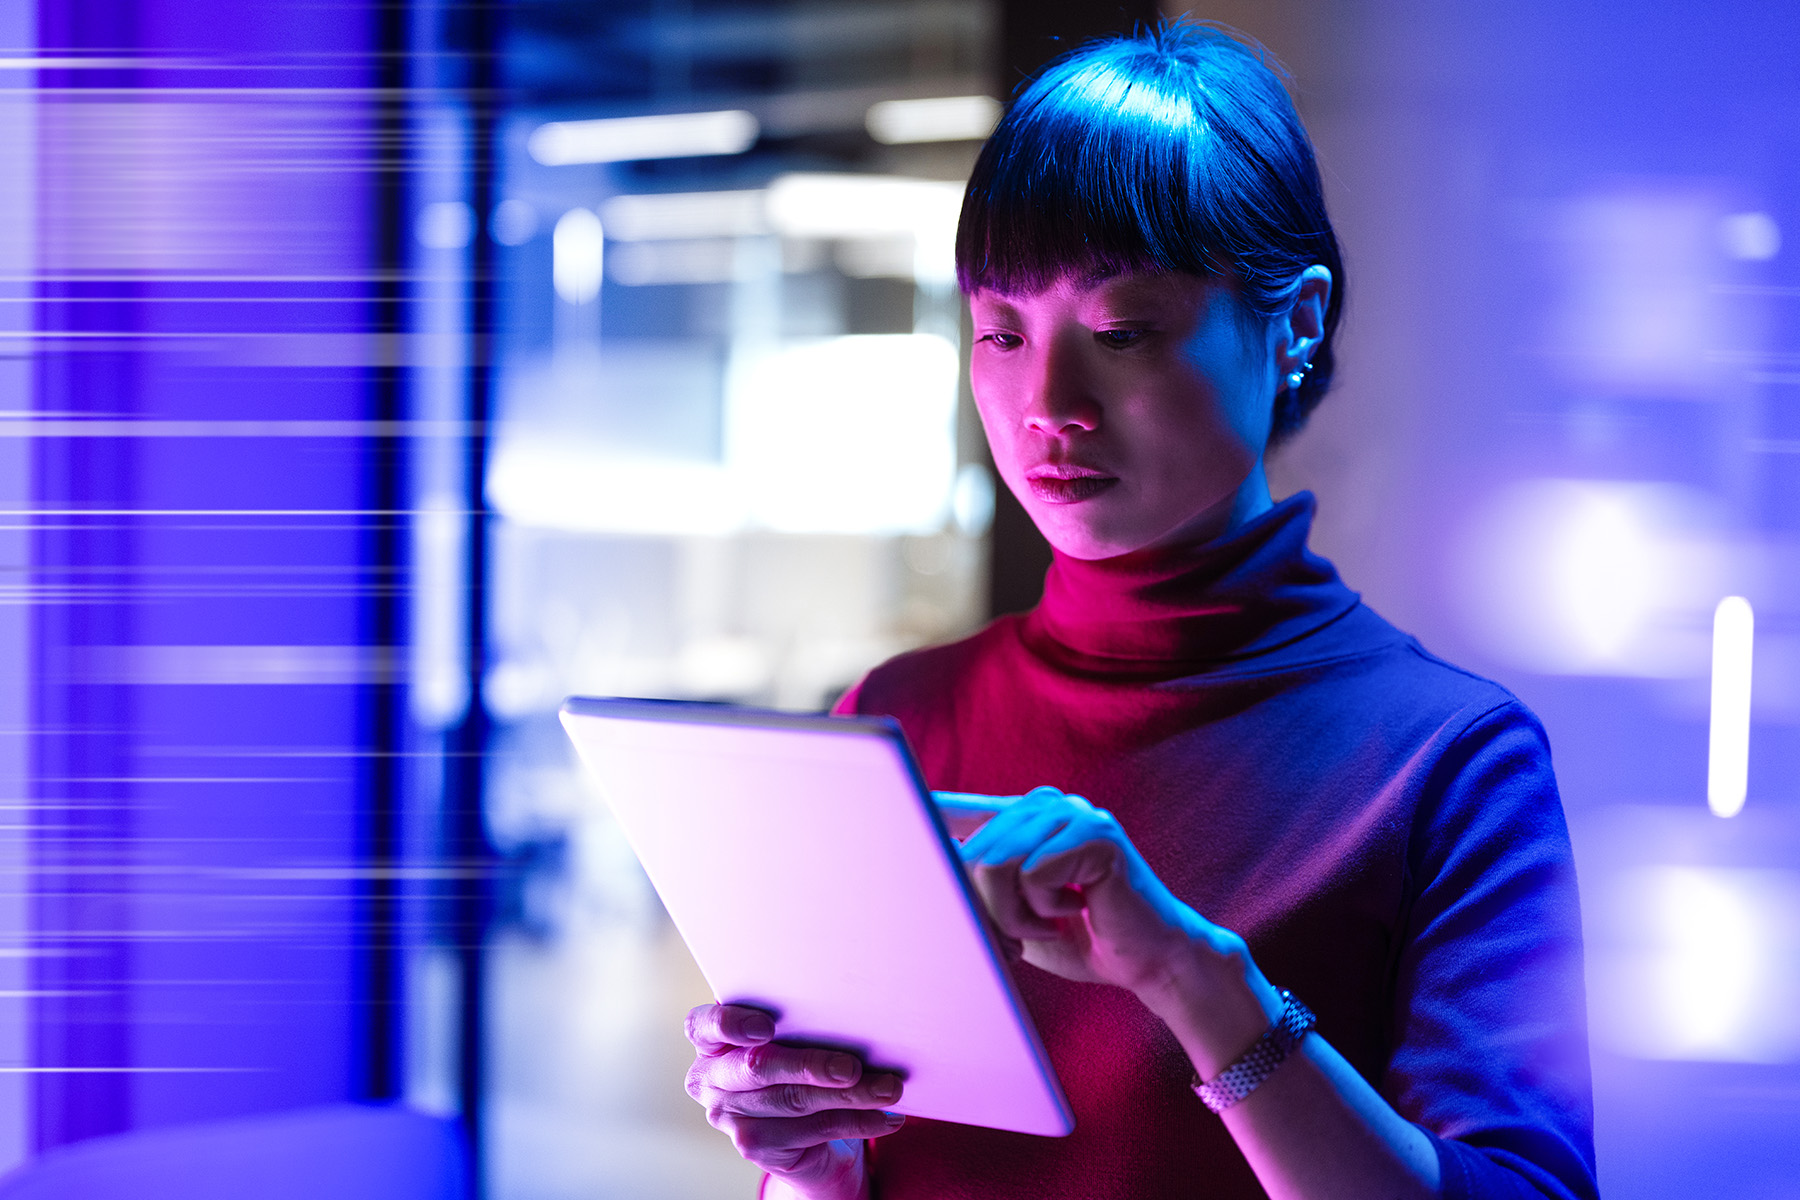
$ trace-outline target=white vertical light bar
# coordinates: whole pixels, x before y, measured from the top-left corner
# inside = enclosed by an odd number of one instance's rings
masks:
[[[553,286],[557,296],[569,304],[579,306],[594,300],[601,289],[604,243],[603,227],[599,218],[591,209],[577,208],[565,212],[554,226],[552,238]]]
[[[1753,630],[1753,612],[1746,598],[1730,595],[1719,602],[1714,615],[1713,636],[1708,791],[1708,806],[1717,817],[1733,817],[1741,810],[1746,799],[1750,725]]]

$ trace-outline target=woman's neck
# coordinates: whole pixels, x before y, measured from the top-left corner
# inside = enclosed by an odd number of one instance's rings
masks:
[[[1190,519],[1143,548],[1148,551],[1199,545],[1226,536],[1271,509],[1273,505],[1263,461],[1259,456],[1246,478],[1235,492],[1210,508]]]

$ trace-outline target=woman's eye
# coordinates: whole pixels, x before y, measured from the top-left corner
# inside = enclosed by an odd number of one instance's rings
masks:
[[[999,349],[1008,350],[1013,349],[1022,344],[1022,339],[1018,334],[1002,331],[995,331],[982,334],[976,341],[988,343]]]
[[[1146,336],[1147,331],[1139,329],[1109,329],[1098,331],[1096,337],[1106,347],[1114,349],[1125,349],[1137,344]]]

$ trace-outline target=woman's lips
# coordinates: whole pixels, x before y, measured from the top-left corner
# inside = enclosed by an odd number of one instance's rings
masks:
[[[1035,473],[1027,476],[1026,482],[1034,496],[1042,502],[1053,504],[1072,504],[1087,500],[1109,489],[1119,482],[1119,478],[1092,471],[1064,469],[1060,471]]]

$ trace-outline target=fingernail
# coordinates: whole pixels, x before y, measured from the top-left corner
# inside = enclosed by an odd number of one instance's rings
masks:
[[[895,1129],[904,1124],[906,1118],[902,1114],[889,1112],[883,1114],[887,1124],[890,1129]]]
[[[774,1037],[775,1029],[773,1021],[765,1015],[755,1014],[744,1019],[742,1026],[742,1032],[747,1037],[765,1041]]]
[[[835,1054],[828,1058],[826,1068],[829,1078],[836,1082],[847,1083],[854,1081],[859,1073],[857,1061],[851,1056],[843,1054]]]
[[[878,1080],[871,1086],[871,1095],[880,1102],[891,1102],[899,1097],[901,1089],[898,1080],[890,1076]]]

